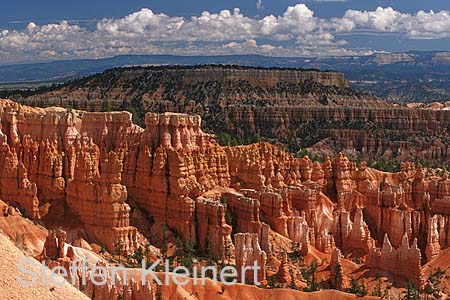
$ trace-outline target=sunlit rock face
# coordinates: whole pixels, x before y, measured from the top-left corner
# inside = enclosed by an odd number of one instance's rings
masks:
[[[68,234],[52,232],[47,240],[43,256],[57,260],[69,255],[61,253],[59,240],[72,240],[75,232],[81,231],[86,239],[104,246],[108,251],[128,255],[147,242],[160,247],[173,237],[192,242],[200,251],[219,259],[239,261],[244,266],[256,261],[261,267],[267,264],[267,256],[282,253],[284,246],[274,240],[297,244],[302,256],[313,250],[332,256],[334,265],[342,258],[338,251],[364,258],[368,267],[381,269],[413,281],[420,277],[422,264],[437,258],[449,245],[450,192],[448,175],[406,161],[397,173],[382,172],[368,167],[364,162],[357,164],[341,153],[333,157],[326,157],[323,162],[313,161],[308,157],[296,157],[272,144],[264,142],[248,145],[223,147],[218,144],[214,135],[202,132],[200,116],[172,113],[147,113],[145,130],[133,124],[131,114],[126,112],[93,113],[53,108],[36,109],[1,100],[0,105],[1,128],[0,133],[0,199],[27,212],[30,218],[39,219],[50,228],[62,227]],[[285,257],[280,257],[282,264],[277,276],[283,281],[289,280],[287,263]],[[265,281],[265,273],[260,273],[259,278]]]
[[[402,276],[412,282],[419,282],[422,280],[421,275],[421,252],[417,245],[417,240],[416,238],[410,246],[408,236],[405,234],[402,240],[402,244],[399,248],[395,249],[390,242],[388,235],[386,233],[383,243],[382,248],[374,248],[370,251],[366,262],[367,266],[391,272],[391,273]]]
[[[227,132],[246,140],[251,140],[257,135],[289,145],[292,149],[307,148],[314,154],[327,154],[333,157],[343,150],[354,159],[361,157],[388,160],[394,158],[402,160],[412,157],[427,160],[445,161],[450,152],[447,130],[450,118],[450,110],[416,109],[396,106],[369,95],[348,88],[348,82],[342,73],[310,70],[270,69],[230,66],[207,66],[185,67],[162,66],[158,67],[114,69],[45,93],[18,100],[24,104],[45,107],[55,106],[72,107],[89,111],[102,111],[104,103],[117,110],[132,106],[142,117],[148,111],[164,113],[168,111],[200,115],[205,121],[204,127],[217,132]],[[185,133],[170,132],[174,148],[179,147]]]

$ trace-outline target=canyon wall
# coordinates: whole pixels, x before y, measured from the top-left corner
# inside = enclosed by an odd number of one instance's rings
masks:
[[[444,161],[450,152],[448,135],[450,115],[449,110],[409,109],[391,104],[364,93],[349,89],[347,81],[341,73],[307,70],[250,68],[234,66],[201,66],[197,67],[138,67],[111,70],[63,85],[43,94],[39,94],[16,100],[24,104],[43,107],[56,106],[95,111],[128,110],[133,112],[135,120],[143,127],[145,112],[170,112],[197,114],[203,118],[205,128],[219,134],[227,133],[239,141],[250,142],[262,138],[268,141],[281,142],[292,150],[307,149],[313,155],[336,155],[340,152],[344,152],[353,159],[378,159],[389,160],[393,158],[399,160],[420,159],[430,161]]]
[[[56,224],[66,230],[69,242],[74,232],[83,231],[91,242],[97,242],[113,253],[130,254],[148,241],[160,247],[177,238],[185,242],[190,241],[203,253],[219,259],[228,259],[245,249],[242,245],[252,244],[253,253],[263,265],[262,252],[278,256],[283,249],[272,241],[276,238],[298,244],[300,252],[305,255],[313,248],[330,255],[337,248],[358,257],[370,256],[372,269],[378,267],[377,260],[392,261],[393,267],[386,265],[387,270],[402,277],[415,278],[417,272],[411,275],[397,265],[407,263],[421,264],[439,257],[442,249],[448,248],[450,240],[450,180],[447,174],[409,162],[402,163],[400,172],[388,173],[369,168],[362,162],[358,165],[342,153],[321,162],[313,161],[307,156],[298,158],[274,145],[265,142],[242,146],[223,147],[218,144],[215,136],[201,131],[201,117],[175,113],[147,113],[145,130],[133,124],[131,114],[126,112],[92,113],[54,108],[35,109],[2,99],[0,103],[2,153],[0,157],[0,196],[3,200],[28,211],[29,217],[42,220],[49,227]],[[233,240],[234,234],[251,234],[252,243]],[[391,258],[411,249],[419,253],[399,259]],[[385,234],[389,237],[389,247],[379,247],[385,240]],[[133,222],[149,226],[133,226]]]
[[[3,175],[1,179],[2,187],[0,191],[0,197],[5,200],[18,203],[26,212],[28,216],[50,222],[49,218],[60,220],[68,217],[68,209],[77,217],[91,239],[102,244],[111,251],[122,253],[133,253],[138,243],[136,228],[129,225],[129,206],[125,202],[127,198],[126,187],[121,184],[122,162],[120,158],[120,145],[117,140],[134,130],[140,131],[131,121],[131,115],[127,113],[96,114],[87,116],[79,112],[71,112],[61,109],[41,110],[18,106],[12,102],[2,101],[0,111],[2,117],[3,149],[2,154],[7,156],[2,162]],[[17,174],[16,184],[12,184],[10,174]]]
[[[328,71],[324,72],[316,70],[271,69],[238,67],[228,67],[220,68],[212,66],[210,67],[185,69],[177,70],[168,70],[168,73],[183,82],[190,84],[197,82],[215,81],[222,82],[239,80],[248,82],[254,85],[258,85],[274,87],[280,82],[295,84],[300,84],[308,80],[320,83],[325,86],[335,86],[339,88],[345,88],[349,86],[348,82],[345,78],[343,73]]]
[[[277,107],[259,107],[248,105],[228,107],[223,111],[224,126],[228,131],[240,136],[252,137],[256,135],[279,141],[295,149],[299,147],[307,147],[311,153],[321,155],[335,155],[340,151],[344,151],[355,158],[375,159],[380,157],[386,159],[396,158],[400,160],[416,158],[431,161],[435,160],[440,161],[444,160],[450,152],[450,147],[448,143],[450,124],[450,112],[445,110],[439,111],[399,108],[385,108],[369,107],[365,108],[335,107],[295,107],[291,106]]]

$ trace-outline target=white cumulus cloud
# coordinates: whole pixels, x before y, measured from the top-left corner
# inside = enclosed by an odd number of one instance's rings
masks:
[[[402,35],[412,39],[433,39],[450,37],[450,18],[449,11],[420,11],[414,14],[402,13],[390,7],[385,8],[379,7],[373,11],[347,10],[342,17],[325,19],[315,16],[314,11],[304,4],[289,6],[281,15],[268,15],[261,17],[247,16],[238,8],[216,12],[203,11],[200,15],[188,18],[157,13],[145,8],[121,18],[106,18],[97,22],[94,30],[66,21],[42,25],[31,22],[22,30],[6,28],[0,30],[0,63],[67,58],[90,57],[102,57],[120,54],[159,54],[163,53],[180,54],[216,54],[239,53],[257,53],[275,55],[351,55],[362,51],[345,49],[347,42],[342,38],[342,34],[362,33],[389,33]],[[258,0],[257,6],[262,8],[262,1]]]
[[[333,18],[328,25],[328,29],[340,32],[351,32],[355,30],[363,30],[377,32],[395,32],[404,34],[408,37],[414,39],[433,39],[450,37],[450,18],[449,11],[441,11],[437,13],[430,11],[431,12],[420,11],[415,14],[402,13],[397,11],[390,7],[386,8],[379,7],[374,11],[367,11],[347,10],[345,14],[342,18]]]

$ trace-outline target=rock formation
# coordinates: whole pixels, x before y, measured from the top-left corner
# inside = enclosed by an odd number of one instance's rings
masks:
[[[341,73],[309,70],[269,69],[230,66],[176,67],[175,66],[114,69],[73,84],[67,84],[52,91],[19,100],[24,104],[46,107],[54,106],[69,107],[91,111],[103,111],[105,103],[115,109],[133,106],[143,120],[146,111],[161,112],[197,113],[204,118],[206,128],[220,132],[224,131],[248,142],[259,136],[285,143],[294,149],[307,148],[313,154],[334,156],[341,150],[355,158],[378,159],[388,160],[395,158],[401,160],[412,157],[428,160],[445,161],[450,149],[446,141],[449,116],[448,110],[417,109],[395,106],[348,88],[348,82]],[[135,83],[140,82],[139,88]]]
[[[203,104],[207,107],[214,104],[235,103],[242,103],[249,98],[254,101],[269,101],[277,103],[301,102],[314,101],[318,104],[326,103],[325,99],[321,99],[321,103],[316,97],[308,97],[308,93],[318,94],[323,90],[328,92],[330,106],[334,104],[334,98],[342,101],[345,95],[349,104],[358,105],[352,98],[356,98],[361,94],[348,89],[348,82],[342,73],[330,71],[323,72],[314,70],[282,69],[274,69],[228,66],[216,66],[178,67],[164,66],[162,67],[149,67],[138,69],[116,69],[121,74],[112,83],[115,91],[106,91],[100,82],[112,74],[107,71],[76,89],[69,85],[46,94],[36,95],[23,100],[24,104],[29,104],[33,101],[44,107],[69,104],[78,109],[93,111],[100,111],[102,107],[102,97],[107,96],[110,105],[116,109],[124,103],[123,91],[132,90],[132,85],[126,86],[125,82],[141,82],[142,86],[135,92],[140,101],[149,101],[147,105],[156,107],[158,103],[164,106],[165,111],[172,111],[194,109],[200,97],[205,97],[209,100]],[[174,96],[186,99],[187,108],[184,104],[168,101]],[[364,95],[369,100],[375,102],[372,96]],[[161,91],[166,95],[165,100],[161,99]],[[287,88],[290,92],[289,96],[284,92]],[[258,93],[253,93],[254,89],[259,89]],[[198,93],[199,87],[203,92]],[[160,89],[155,87],[160,85]]]
[[[47,267],[52,270],[56,267],[60,267],[65,269],[67,274],[66,278],[68,282],[76,282],[75,286],[79,288],[79,278],[73,278],[74,275],[71,268],[72,264],[72,261],[75,257],[73,249],[71,246],[65,247],[66,237],[66,232],[61,230],[54,231],[50,230],[44,244],[44,247],[41,253],[37,258],[39,261],[44,262]]]
[[[262,250],[259,244],[257,234],[243,233],[235,234],[235,256],[239,282],[243,282],[242,278],[245,278],[245,282],[251,284],[260,283],[263,287],[266,283],[265,269],[267,257],[266,252]],[[253,269],[245,269],[245,267],[253,267]],[[254,269],[255,265],[260,269]]]
[[[0,176],[0,197],[11,206],[27,212],[29,218],[40,219],[49,228],[63,228],[67,236],[51,231],[41,258],[56,260],[68,257],[61,249],[65,239],[72,242],[79,231],[89,243],[97,243],[112,254],[129,255],[148,242],[160,248],[178,238],[184,242],[191,241],[202,255],[208,254],[217,259],[248,267],[255,261],[262,267],[257,279],[265,280],[266,253],[278,257],[295,242],[303,256],[320,252],[324,255],[332,255],[334,264],[339,260],[337,250],[367,260],[366,266],[381,269],[411,280],[419,278],[422,263],[435,260],[450,244],[450,196],[448,175],[405,161],[397,173],[382,172],[368,167],[363,162],[358,165],[342,153],[319,162],[307,157],[297,157],[267,142],[236,146],[219,146],[214,135],[201,131],[201,117],[176,113],[147,113],[145,130],[133,124],[131,114],[126,112],[93,113],[55,108],[37,109],[2,100],[0,104],[1,129]],[[284,262],[279,278],[284,281],[290,262]],[[402,267],[414,265],[410,270]],[[133,282],[128,285],[133,291]]]
[[[429,219],[429,221],[427,235],[427,245],[425,251],[425,253],[427,261],[431,261],[433,259],[438,255],[441,248],[440,243],[440,236],[438,228],[438,215],[436,215]],[[444,236],[444,241],[445,239],[445,234]]]
[[[196,204],[196,219],[198,224],[197,227],[197,236],[204,236],[205,240],[199,239],[199,247],[205,254],[208,250],[210,256],[220,258],[229,258],[234,252],[233,243],[231,239],[231,235],[232,227],[228,224],[226,224],[225,216],[226,210],[226,205],[219,203],[216,201],[208,199],[199,199]]]
[[[88,232],[97,240],[102,241],[107,248],[115,253],[133,253],[137,246],[137,229],[129,225],[129,218],[130,206],[125,202],[127,199],[127,191],[125,186],[121,184],[122,162],[123,158],[115,152],[109,152],[103,160],[99,157],[100,152],[94,143],[86,141],[86,144],[81,145],[77,153],[78,168],[77,168],[73,179],[68,182],[66,193],[67,193],[67,203],[80,218],[85,225]],[[101,215],[97,214],[99,210],[103,213]]]
[[[63,267],[66,271],[67,277],[67,281],[71,283],[90,298],[94,300],[115,300],[122,296],[122,299],[126,299],[130,300],[135,299],[154,299],[154,293],[150,284],[143,285],[132,279],[127,278],[121,278],[118,272],[114,272],[115,278],[113,280],[109,271],[105,274],[100,272],[100,266],[107,271],[111,267],[101,261],[97,262],[93,269],[87,271],[82,271],[81,266],[81,262],[78,263],[78,269],[73,269],[73,259],[76,258],[72,246],[65,247],[66,236],[66,232],[59,230],[55,231],[51,230],[47,236],[42,253],[36,258],[42,262],[50,269],[57,267]],[[106,281],[104,285],[93,285],[92,278],[98,282]],[[127,283],[122,280],[127,279]]]
[[[39,200],[37,196],[37,187],[35,183],[31,183],[28,177],[27,170],[22,162],[20,162],[15,148],[11,148],[8,144],[4,143],[0,154],[0,164],[2,168],[0,172],[0,197],[5,201],[16,202],[23,208],[26,215],[34,219],[40,219],[39,206]]]
[[[94,300],[113,300],[117,299],[132,300],[137,299],[135,300],[147,299],[151,300],[155,299],[155,292],[150,284],[143,284],[132,278],[126,278],[127,282],[124,282],[125,278],[122,278],[118,273],[114,273],[114,278],[112,278],[112,274],[108,271],[107,275],[100,271],[100,268],[96,268],[87,272],[87,276],[95,278],[99,282],[105,282],[105,284],[99,285],[94,285],[90,279],[86,285],[80,287],[80,290],[89,297]],[[102,268],[108,270],[108,265],[100,260],[96,265],[97,266]]]
[[[414,239],[413,243],[410,247],[408,236],[404,235],[401,246],[397,249],[394,249],[390,242],[387,233],[384,238],[384,239],[382,248],[372,248],[367,258],[366,265],[372,268],[378,268],[382,270],[388,271],[394,274],[405,278],[414,283],[418,283],[422,280],[421,275],[421,252],[417,244],[417,239]]]
[[[46,259],[54,260],[61,259],[66,257],[65,246],[66,236],[66,232],[61,230],[55,231],[51,230],[49,233],[44,244],[43,252],[39,256],[39,260],[48,260]],[[74,252],[72,250],[66,252]]]
[[[361,209],[357,208],[355,211],[354,220],[352,223],[350,220],[350,216],[349,212],[345,211],[340,212],[338,211],[335,212],[333,228],[333,232],[335,233],[335,238],[338,242],[338,244],[342,249],[346,251],[357,250],[361,250],[365,253],[368,253],[373,246],[373,242],[368,226],[365,222],[363,218],[363,214]]]
[[[306,148],[315,155],[336,155],[338,151],[344,151],[355,157],[364,157],[372,159],[382,158],[386,160],[394,158],[401,160],[411,156],[418,157],[425,160],[443,160],[449,152],[449,146],[445,142],[445,129],[448,125],[449,112],[413,109],[369,107],[371,108],[328,107],[286,106],[281,107],[233,106],[225,109],[225,119],[234,134],[246,137],[256,134],[288,144],[298,139],[304,141],[296,143],[299,147]],[[435,142],[431,143],[427,140],[427,136],[432,136]],[[246,133],[242,132],[239,128],[246,128]],[[415,135],[414,142],[409,137]],[[375,129],[379,134],[373,134]]]
[[[401,158],[413,155],[427,160],[445,158],[449,151],[445,141],[448,112],[401,108],[348,88],[348,82],[341,73],[306,70],[284,70],[228,66],[168,67],[115,69],[90,78],[74,85],[68,84],[53,91],[19,100],[24,104],[46,107],[53,106],[67,106],[90,111],[102,111],[106,103],[116,110],[133,105],[142,119],[146,111],[161,112],[197,113],[207,122],[204,126],[217,132],[223,131],[249,141],[258,136],[274,139],[290,145],[295,149],[309,147],[314,153],[336,155],[338,150],[371,158],[383,157],[389,160],[393,155]],[[428,142],[427,136],[433,136],[437,142]],[[135,82],[141,83],[138,89]]]
[[[342,266],[340,261],[342,257],[341,252],[338,248],[334,248],[332,251],[331,255],[330,268],[330,283],[331,287],[336,289],[339,290],[343,290],[344,288],[344,284],[343,271]]]
[[[283,253],[282,259],[277,274],[276,273],[277,278],[277,282],[281,283],[282,284],[290,283],[292,280],[292,276],[290,275],[288,261],[287,254],[285,253]]]
[[[123,136],[123,131],[131,131],[137,129],[131,122],[131,115],[127,113],[98,114],[77,116],[74,112],[63,110],[35,110],[18,107],[12,103],[2,101],[2,121],[5,127],[15,128],[6,135],[8,143],[3,145],[1,165],[3,175],[0,181],[2,185],[0,192],[3,199],[10,202],[16,202],[26,211],[29,217],[36,219],[41,217],[39,208],[49,204],[56,211],[60,209],[63,215],[67,207],[81,219],[82,225],[92,239],[101,243],[109,250],[131,254],[137,247],[136,229],[130,226],[128,219],[129,206],[125,202],[127,198],[126,187],[120,184],[121,180],[123,158],[116,155],[123,155],[119,150],[121,145],[119,141]],[[15,118],[7,117],[14,113]]]

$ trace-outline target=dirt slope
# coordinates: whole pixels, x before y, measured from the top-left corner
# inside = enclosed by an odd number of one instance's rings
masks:
[[[20,285],[16,278],[20,274],[18,271],[18,264],[19,260],[26,257],[3,233],[0,233],[0,291],[1,299],[6,300],[21,300],[25,299],[40,300],[57,300],[62,299],[79,300],[90,299],[67,283],[63,286],[43,286],[39,280],[35,287],[24,287]],[[37,273],[38,267],[29,268]],[[49,272],[47,272],[46,276],[49,281]],[[27,279],[25,275],[23,279]]]

